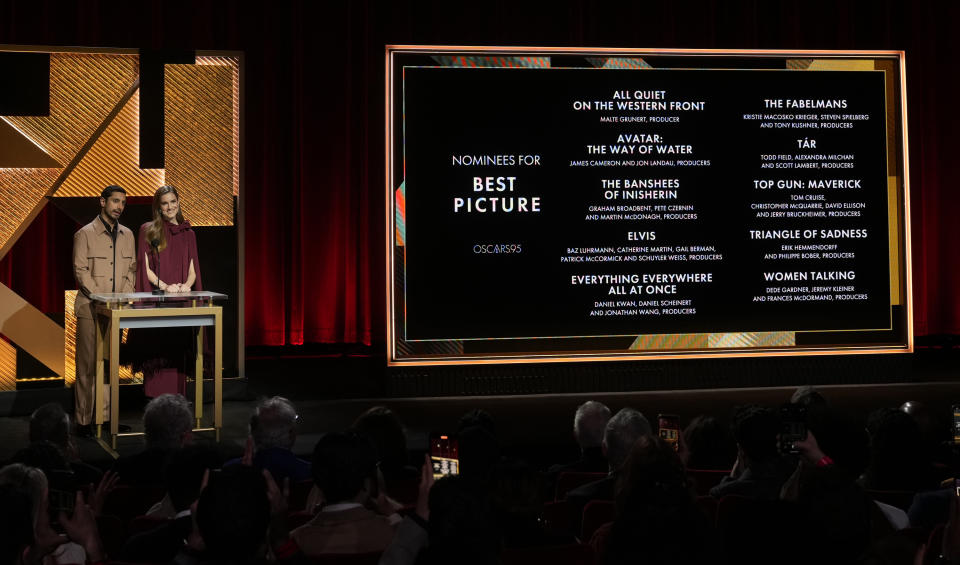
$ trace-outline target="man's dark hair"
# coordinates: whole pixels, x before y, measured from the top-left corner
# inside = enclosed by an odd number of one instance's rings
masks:
[[[215,450],[208,446],[200,444],[186,446],[178,450],[174,450],[168,457],[164,473],[164,483],[169,497],[176,511],[179,512],[188,509],[192,503],[198,499],[200,492],[200,488],[204,473],[208,469],[214,469],[219,467],[219,461]]]
[[[328,433],[316,443],[314,450],[311,470],[316,485],[323,493],[327,504],[333,504],[353,499],[364,488],[366,479],[375,480],[377,460],[374,445],[366,438],[353,431]]]
[[[467,428],[479,426],[489,432],[491,435],[496,436],[495,422],[492,416],[486,411],[482,409],[472,409],[463,415],[459,421],[457,430],[458,434]]]
[[[870,461],[864,479],[864,487],[879,490],[920,490],[931,487],[929,473],[929,459],[924,450],[921,433],[915,420],[907,414],[894,408],[887,407],[876,410],[869,415],[866,426],[870,437]]]
[[[29,424],[29,439],[31,443],[48,441],[63,450],[67,448],[69,440],[69,417],[59,403],[51,402],[41,406],[32,413]]]
[[[732,431],[738,445],[749,458],[755,461],[761,461],[777,457],[777,436],[780,430],[780,422],[776,412],[769,408],[757,405],[746,405],[737,407],[734,414]]]
[[[390,470],[394,470],[407,464],[407,445],[402,423],[394,412],[385,406],[376,406],[366,411],[357,418],[353,425],[353,429],[366,436],[372,441],[376,448],[378,457],[385,474]]]
[[[692,420],[684,430],[683,435],[688,451],[687,467],[694,469],[713,469],[718,470],[731,468],[736,458],[736,445],[728,425],[722,424],[716,418],[706,415],[699,415]]]
[[[270,518],[270,507],[266,492],[266,482],[261,472],[245,465],[232,465],[211,476],[209,483],[200,496],[197,511],[197,524],[210,557],[219,560],[247,560],[257,556],[257,551],[263,546]]]
[[[115,192],[122,192],[126,197],[127,193],[122,187],[116,185],[109,185],[103,189],[100,196],[105,199],[109,199],[111,195]]]

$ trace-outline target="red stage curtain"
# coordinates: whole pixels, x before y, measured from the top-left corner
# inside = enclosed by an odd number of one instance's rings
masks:
[[[556,1],[538,6],[515,2],[472,3],[340,0],[321,2],[295,0],[242,7],[241,3],[157,0],[141,2],[35,0],[0,3],[0,43],[244,50],[246,54],[245,109],[245,320],[247,345],[275,345],[311,342],[376,344],[384,341],[385,253],[384,212],[384,45],[404,43],[732,48],[904,49],[907,55],[916,334],[960,333],[960,223],[952,219],[960,204],[954,176],[960,144],[955,137],[960,116],[956,110],[958,44],[954,27],[960,8],[953,4],[889,1],[871,2],[769,2],[635,3],[620,9],[583,0]],[[40,258],[5,258],[0,264],[2,280],[23,276],[32,300],[52,300],[69,283],[69,239],[48,243],[49,264],[22,272],[19,261],[44,261]]]
[[[64,290],[76,288],[72,268],[72,235],[81,226],[53,206],[47,205],[25,231],[11,250],[0,262],[0,281],[42,312],[55,314],[64,311]]]

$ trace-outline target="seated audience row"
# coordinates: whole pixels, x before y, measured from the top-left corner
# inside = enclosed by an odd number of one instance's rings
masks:
[[[960,559],[960,504],[952,489],[936,489],[940,477],[931,463],[934,451],[913,414],[922,412],[917,403],[875,411],[865,425],[833,410],[819,392],[805,387],[792,397],[793,408],[737,406],[728,428],[714,415],[693,418],[676,444],[664,441],[642,412],[628,406],[615,413],[596,400],[581,404],[574,415],[573,436],[580,450],[579,460],[551,466],[541,473],[529,463],[503,455],[493,418],[481,409],[466,413],[458,427],[460,475],[435,479],[429,456],[411,466],[402,423],[391,410],[378,406],[363,413],[349,430],[326,433],[316,444],[309,462],[294,455],[298,417],[293,403],[279,396],[260,401],[250,419],[250,436],[244,456],[221,466],[214,448],[191,444],[193,413],[183,396],[165,394],[149,402],[144,415],[145,451],[121,460],[106,474],[80,461],[70,440],[68,416],[56,404],[37,409],[30,421],[30,446],[17,453],[14,463],[0,469],[0,501],[4,508],[2,559],[9,563],[78,563],[102,561],[106,552],[97,527],[116,485],[156,485],[156,497],[110,556],[132,562],[224,563],[303,562],[341,554],[368,554],[386,564],[443,563],[499,563],[508,552],[527,547],[570,544],[583,532],[601,563],[698,563],[720,559],[732,562],[874,562],[891,543],[912,559],[925,551]],[[689,470],[722,470],[727,476],[709,491],[712,498],[697,497]],[[910,525],[929,530],[950,520],[940,547],[923,549],[906,531]],[[608,501],[610,523],[580,529],[579,523],[592,501]],[[564,500],[553,503],[554,489],[565,473],[596,473],[595,479],[566,491]],[[307,480],[314,484],[308,505],[291,508],[289,493]],[[567,511],[570,519],[561,529],[544,518],[548,503]],[[789,439],[782,415],[802,415],[803,435]],[[899,502],[892,495],[909,495]]]

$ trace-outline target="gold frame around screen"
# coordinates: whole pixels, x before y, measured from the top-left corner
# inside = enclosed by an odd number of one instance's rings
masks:
[[[386,67],[385,78],[385,126],[386,270],[386,337],[388,366],[545,363],[563,362],[730,357],[873,354],[883,353],[912,353],[914,349],[909,190],[909,155],[908,148],[905,55],[904,51],[811,50],[652,49],[476,46],[386,45],[385,50]],[[863,59],[894,62],[899,73],[899,101],[900,119],[898,124],[887,121],[887,129],[899,124],[903,176],[901,193],[895,176],[888,175],[890,203],[897,199],[897,210],[890,210],[890,242],[898,248],[891,247],[891,305],[905,304],[906,345],[902,346],[865,346],[789,349],[771,349],[764,346],[749,348],[674,350],[628,353],[624,351],[599,352],[502,354],[468,356],[398,357],[395,327],[397,308],[403,308],[403,304],[396,304],[395,271],[396,205],[394,179],[394,99],[392,86],[395,72],[393,56],[397,54],[464,54],[520,56],[553,55],[640,56],[663,55],[697,55],[705,58],[730,56],[771,57],[790,59],[825,59],[839,61]],[[638,336],[638,340],[666,337],[658,334]],[[892,101],[889,81],[886,87],[887,104]],[[755,332],[740,332],[744,339],[749,341]],[[721,336],[730,334],[696,334],[704,336]],[[712,337],[713,342],[723,342],[722,337]],[[773,332],[780,335],[793,332]]]

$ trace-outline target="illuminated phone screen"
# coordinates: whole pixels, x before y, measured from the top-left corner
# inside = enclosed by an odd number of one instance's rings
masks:
[[[444,476],[455,475],[459,473],[459,461],[456,459],[452,459],[440,457],[431,457],[434,478],[437,479]]]
[[[952,409],[953,413],[953,436],[955,444],[960,444],[960,405],[953,405]]]

